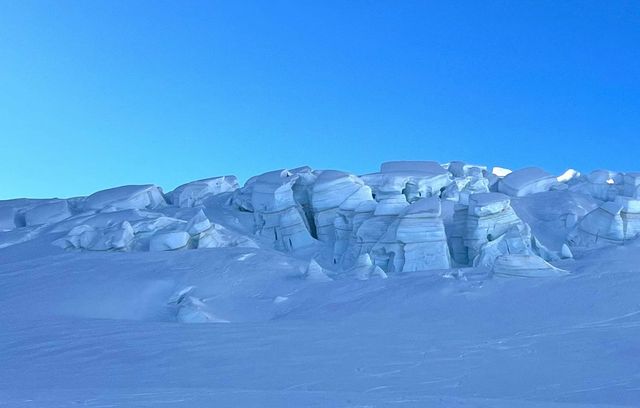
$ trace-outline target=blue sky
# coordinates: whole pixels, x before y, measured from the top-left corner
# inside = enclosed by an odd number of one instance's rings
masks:
[[[243,179],[266,170],[307,164],[317,168],[335,168],[360,173],[375,171],[383,160],[461,160],[515,168],[536,164],[556,173],[570,166],[585,171],[601,167],[619,170],[640,170],[640,3],[633,1],[476,1],[472,2],[318,1],[200,1],[0,1],[0,198],[81,195],[119,184],[156,183],[167,190],[189,180],[232,173]]]

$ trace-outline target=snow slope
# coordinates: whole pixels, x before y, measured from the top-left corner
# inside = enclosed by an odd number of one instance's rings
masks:
[[[252,209],[240,210],[233,202],[252,203],[233,191],[215,191],[187,201],[189,210],[162,200],[159,190],[147,186],[133,189],[135,209],[119,189],[117,201],[101,193],[100,198],[111,208],[87,214],[81,198],[68,201],[66,220],[53,205],[53,221],[36,226],[21,224],[21,215],[42,201],[14,200],[0,204],[15,226],[0,233],[0,356],[0,407],[121,407],[285,407],[631,407],[640,406],[640,242],[636,240],[585,247],[571,246],[572,256],[550,260],[552,266],[570,273],[543,278],[522,278],[493,275],[491,268],[457,264],[449,268],[387,274],[360,281],[348,268],[335,263],[333,243],[315,241],[291,252],[257,230]],[[516,214],[549,251],[559,251],[574,226],[603,201],[574,186],[510,198]],[[136,231],[128,248],[100,251],[55,245],[75,227],[89,223],[97,230],[116,227],[126,220]],[[199,233],[190,235],[188,246],[167,251],[149,251],[145,244],[157,232],[182,230],[201,210],[217,228],[217,247],[198,248]],[[302,225],[309,225],[309,207],[300,204]],[[442,196],[444,225],[453,222],[445,200]],[[301,203],[285,193],[287,205]],[[181,191],[209,191],[198,189],[181,186]],[[335,207],[336,216],[347,214]]]

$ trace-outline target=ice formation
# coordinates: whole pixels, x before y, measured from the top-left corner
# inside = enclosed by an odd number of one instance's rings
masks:
[[[528,277],[548,277],[559,276],[568,274],[568,272],[553,266],[547,262],[540,258],[529,254],[509,254],[497,257],[493,266],[493,272],[497,275]]]
[[[190,235],[185,231],[167,231],[165,232],[159,232],[153,235],[149,243],[149,251],[162,251],[186,248],[190,239]]]
[[[366,253],[359,256],[356,261],[354,266],[349,271],[354,274],[357,279],[362,280],[367,280],[373,277],[387,278],[387,274],[378,266],[373,263],[371,258],[369,254]]]
[[[216,317],[209,309],[205,301],[193,295],[196,287],[190,286],[179,291],[169,299],[168,305],[175,309],[176,320],[183,323],[227,323],[230,321]]]
[[[236,190],[239,186],[236,176],[223,176],[200,180],[184,184],[178,187],[168,194],[169,200],[172,204],[181,207],[192,207],[202,205],[209,197]]]
[[[528,167],[510,173],[505,176],[500,181],[498,185],[498,191],[516,197],[520,197],[531,194],[547,191],[554,185],[558,183],[557,178],[537,167]]]
[[[376,200],[381,203],[392,212],[396,209],[404,207],[408,203],[412,202],[420,198],[435,196],[439,197],[442,190],[450,184],[452,179],[451,175],[446,169],[435,162],[425,161],[416,161],[412,162],[388,162],[381,165],[380,172],[362,176],[365,183],[371,186]]]
[[[635,199],[630,197],[618,196],[614,200],[605,202],[596,209],[585,216],[579,223],[568,239],[574,244],[581,246],[587,246],[608,243],[621,244],[640,237],[640,199]]]
[[[234,176],[215,177],[184,184],[165,195],[160,187],[152,185],[124,186],[97,192],[89,196],[66,199],[34,200],[23,199],[0,202],[0,247],[12,246],[41,237],[64,249],[95,251],[168,251],[231,247],[266,248],[292,254],[309,262],[302,275],[310,281],[328,281],[341,274],[366,279],[377,276],[466,267],[483,268],[505,276],[554,276],[562,274],[562,269],[551,264],[560,260],[572,258],[576,248],[624,244],[640,237],[640,173],[621,173],[601,169],[586,174],[570,169],[558,177],[533,167],[513,171],[454,161],[443,165],[429,161],[384,162],[378,172],[360,175],[334,170],[314,170],[308,167],[271,171],[251,178],[241,187]]]
[[[73,248],[99,251],[116,250],[124,250],[128,248],[132,242],[134,237],[134,230],[129,222],[123,221],[121,224],[98,229],[85,224],[74,227],[64,238],[54,241],[55,244],[64,248]]]
[[[511,173],[513,171],[512,170],[505,168],[496,166],[492,168],[492,174],[498,177],[504,177]]]
[[[623,180],[623,195],[635,199],[640,199],[640,173],[636,172],[632,173],[628,173],[624,175]]]
[[[317,282],[328,282],[333,280],[328,276],[327,272],[315,259],[311,259],[303,275],[305,279]]]
[[[248,181],[242,189],[238,190],[234,201],[239,209],[253,213],[254,219],[255,233],[259,236],[274,243],[276,248],[284,250],[294,250],[311,245],[313,241],[305,214],[301,205],[294,199],[293,185],[301,178],[297,173],[287,170],[278,170],[254,177]],[[300,173],[309,172],[303,168]]]
[[[385,232],[372,247],[372,253],[377,265],[382,267],[386,272],[408,272],[435,269],[448,269],[451,265],[444,226],[441,216],[441,209],[440,200],[435,197],[428,197],[416,201],[404,209],[393,220],[387,228]]]
[[[317,238],[321,241],[333,243],[336,239],[336,219],[339,215],[347,222],[352,212],[361,202],[373,200],[371,189],[359,177],[343,172],[330,170],[321,172],[313,184],[310,193],[313,218]]]
[[[225,227],[219,224],[212,224],[210,228],[200,233],[198,237],[197,248],[211,248],[234,247],[258,248],[259,246],[251,237],[232,231]]]
[[[113,188],[97,192],[89,196],[83,201],[82,206],[85,211],[110,211],[126,209],[153,209],[167,205],[160,188],[153,185],[132,185]]]
[[[572,186],[572,190],[593,196],[595,198],[603,201],[597,208],[587,214],[577,222],[574,230],[568,235],[568,240],[572,245],[584,247],[606,244],[623,244],[640,237],[640,173],[616,173],[604,170],[598,170],[589,174],[586,178],[579,180]]]
[[[58,222],[70,217],[71,213],[68,202],[65,200],[56,200],[37,205],[24,212],[24,217],[25,225],[30,226],[39,225]]]

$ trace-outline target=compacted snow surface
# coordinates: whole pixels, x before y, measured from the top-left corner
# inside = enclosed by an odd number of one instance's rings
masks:
[[[601,407],[640,406],[640,196],[640,174],[599,170],[585,175],[571,170],[557,178],[536,167],[512,171],[463,163],[395,162],[382,164],[380,172],[358,176],[338,171],[317,171],[306,167],[270,172],[250,179],[241,187],[233,176],[216,177],[183,185],[169,193],[154,185],[120,187],[70,199],[0,201],[0,407],[33,407]]]

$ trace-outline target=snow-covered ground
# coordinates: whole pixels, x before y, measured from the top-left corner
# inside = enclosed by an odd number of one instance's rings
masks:
[[[199,181],[165,193],[153,186],[128,187],[70,200],[13,200],[0,204],[0,407],[157,407],[589,407],[640,406],[640,240],[634,238],[639,175],[607,172],[556,179],[538,169],[493,174],[483,167],[451,163],[440,170],[431,164],[391,163],[379,173],[358,177],[339,172],[280,171],[253,178],[242,188],[230,177]],[[506,191],[499,184],[509,176]]]

